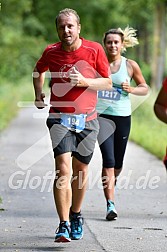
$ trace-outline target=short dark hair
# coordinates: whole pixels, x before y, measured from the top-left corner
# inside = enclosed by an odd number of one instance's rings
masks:
[[[68,8],[64,8],[66,9],[61,10],[56,17],[55,21],[56,25],[57,28],[58,20],[59,16],[62,14],[66,15],[67,16],[71,15],[69,14],[74,14],[76,18],[78,24],[80,24],[80,18],[78,14],[75,10]]]

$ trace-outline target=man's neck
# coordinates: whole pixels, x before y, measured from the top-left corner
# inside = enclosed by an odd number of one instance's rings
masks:
[[[63,50],[68,51],[66,52],[71,52],[77,50],[82,44],[82,38],[81,40],[80,38],[76,40],[75,43],[71,44],[73,45],[66,46],[68,45],[64,46],[62,45]]]

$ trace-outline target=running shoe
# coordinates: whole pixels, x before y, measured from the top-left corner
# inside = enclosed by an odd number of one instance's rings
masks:
[[[69,221],[63,221],[61,222],[60,222],[59,226],[56,231],[55,236],[55,242],[69,242],[71,241],[70,234],[71,231],[70,226],[68,222]]]
[[[106,219],[110,221],[111,220],[116,220],[117,218],[117,212],[115,208],[114,202],[110,200],[108,200],[107,203],[107,210]]]
[[[75,214],[70,215],[71,231],[71,236],[70,234],[71,239],[76,240],[82,239],[83,235],[83,216],[82,218],[81,214],[77,214],[73,213]]]

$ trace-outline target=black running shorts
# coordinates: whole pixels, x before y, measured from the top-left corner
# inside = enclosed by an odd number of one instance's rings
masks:
[[[47,126],[49,129],[52,142],[52,145],[54,153],[54,157],[64,153],[71,152],[74,157],[78,159],[81,163],[89,164],[90,161],[92,157],[95,146],[96,141],[99,130],[99,124],[97,119],[92,120],[85,123],[85,128],[80,133],[76,133],[75,131],[70,130],[61,124],[61,119],[59,118],[54,118],[53,116],[49,116],[46,122]]]

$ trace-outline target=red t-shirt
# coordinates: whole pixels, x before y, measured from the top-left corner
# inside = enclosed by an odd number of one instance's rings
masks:
[[[163,81],[163,87],[166,93],[167,93],[167,76]]]
[[[46,48],[41,57],[38,61],[36,65],[38,72],[41,73],[49,70],[51,74],[51,94],[50,101],[51,105],[50,112],[54,113],[54,108],[60,112],[82,114],[91,113],[95,108],[97,100],[97,91],[92,90],[88,88],[76,87],[71,87],[69,78],[69,74],[72,70],[74,66],[84,77],[89,78],[105,77],[106,79],[109,75],[109,64],[106,56],[104,51],[102,47],[99,43],[86,40],[82,38],[82,43],[81,47],[74,51],[70,52],[62,50],[61,46],[61,42],[56,43],[51,45]],[[92,119],[96,117],[96,113],[95,116]]]

